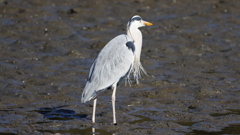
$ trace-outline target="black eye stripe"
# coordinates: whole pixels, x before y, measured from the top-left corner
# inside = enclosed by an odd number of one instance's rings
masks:
[[[141,17],[135,17],[130,19],[132,23],[134,21],[138,21],[142,20]]]
[[[129,28],[132,22],[137,21],[141,21],[143,19],[139,16],[135,16],[131,18],[130,18],[128,23],[127,28]]]

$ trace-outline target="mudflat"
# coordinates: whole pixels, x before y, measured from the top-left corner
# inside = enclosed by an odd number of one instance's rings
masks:
[[[210,135],[227,134],[240,134],[240,37],[240,1],[236,0],[173,0],[163,1],[143,0],[121,1],[109,0],[89,1],[67,0],[0,0],[0,93],[0,134],[10,135],[21,134],[105,134],[192,134]],[[92,125],[91,121],[92,109],[92,102],[81,104],[81,96],[88,74],[89,68],[99,52],[111,39],[120,34],[125,34],[126,26],[129,18],[134,15],[139,15],[144,19],[154,24],[153,26],[141,28],[143,36],[143,45],[141,57],[142,64],[149,76],[143,75],[140,86],[133,81],[131,86],[123,84],[117,89],[116,106],[118,125],[112,125],[111,89],[101,93],[98,97],[96,124]]]

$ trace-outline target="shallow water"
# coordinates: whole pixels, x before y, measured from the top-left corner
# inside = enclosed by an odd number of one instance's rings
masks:
[[[0,5],[0,50],[0,134],[77,134],[204,134],[240,134],[240,115],[239,111],[240,105],[240,93],[239,68],[240,60],[239,49],[240,21],[239,12],[240,1],[235,0],[213,0],[203,1],[193,0],[146,1],[142,0],[126,1],[93,1],[61,0],[43,1],[37,0],[33,1],[27,0],[1,0]],[[117,90],[116,108],[118,125],[112,125],[111,90],[101,93],[98,98],[96,124],[91,125],[92,103],[80,104],[80,98],[91,64],[98,53],[109,40],[120,34],[125,33],[125,29],[128,19],[137,13],[144,19],[154,24],[153,26],[141,28],[143,36],[143,46],[141,58],[142,64],[148,74],[140,80],[141,84],[137,86],[134,81],[131,86],[122,84]]]

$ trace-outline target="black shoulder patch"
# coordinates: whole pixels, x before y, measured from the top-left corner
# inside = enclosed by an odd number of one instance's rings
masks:
[[[126,45],[128,48],[128,49],[132,50],[133,54],[135,51],[135,46],[133,42],[130,41],[126,43]]]

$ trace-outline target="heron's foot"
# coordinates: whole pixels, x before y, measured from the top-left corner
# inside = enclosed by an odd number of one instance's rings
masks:
[[[113,123],[113,125],[117,125],[117,123]]]

